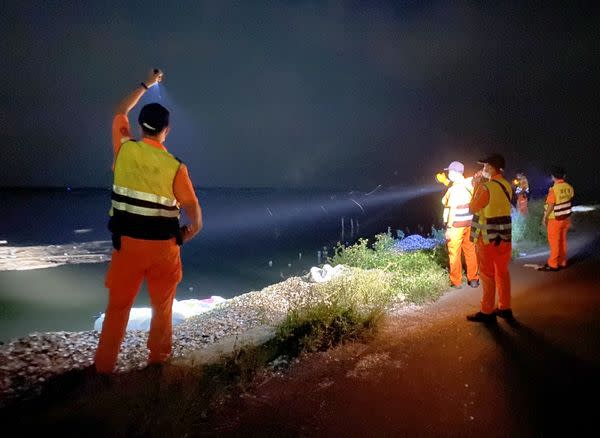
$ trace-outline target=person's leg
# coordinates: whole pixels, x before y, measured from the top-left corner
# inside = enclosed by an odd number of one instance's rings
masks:
[[[162,363],[170,357],[172,345],[172,308],[177,286],[182,277],[182,270],[179,245],[174,244],[167,247],[162,255],[149,269],[147,273],[147,281],[153,312],[148,342],[149,356],[148,363]]]
[[[450,280],[453,286],[462,286],[462,263],[461,258],[462,228],[452,228],[448,231],[450,232],[450,237],[447,243],[448,247],[449,261]]]
[[[566,219],[561,222],[560,235],[559,250],[559,254],[558,261],[559,267],[563,268],[567,266],[567,238],[568,230],[570,227],[570,219]]]
[[[143,279],[143,268],[139,262],[139,258],[123,249],[114,251],[106,279],[106,286],[109,290],[109,300],[95,357],[95,366],[98,373],[109,373],[113,372],[129,318],[130,311]]]
[[[476,244],[478,263],[479,261],[479,272],[483,288],[483,291],[481,303],[481,312],[487,314],[492,314],[495,307],[495,300],[496,288],[494,264],[494,255],[493,244],[485,244],[480,241]]]
[[[474,243],[470,239],[471,227],[464,227],[463,229],[462,246],[463,252],[465,255],[465,259],[467,271],[467,278],[469,282],[474,280],[479,281],[478,269],[478,265],[476,252]]]
[[[494,263],[497,281],[496,285],[498,292],[498,308],[501,310],[511,309],[511,285],[509,267],[508,269],[512,256],[512,246],[510,242],[501,242],[500,245],[495,247],[495,259]]]
[[[551,268],[555,269],[558,268],[558,264],[560,248],[559,244],[560,242],[560,224],[558,220],[554,219],[549,219],[547,226],[547,235],[549,246],[550,251],[550,255],[547,261],[547,265]]]

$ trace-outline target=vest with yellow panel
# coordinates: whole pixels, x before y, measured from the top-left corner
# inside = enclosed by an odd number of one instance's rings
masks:
[[[469,208],[469,204],[471,200],[473,192],[472,182],[472,178],[467,178],[460,181],[454,182],[448,190],[443,198],[442,202],[444,206],[443,217],[444,224],[455,228],[471,226],[473,216]]]
[[[555,203],[552,211],[548,214],[548,219],[564,220],[570,217],[572,212],[572,201],[574,194],[574,190],[572,186],[564,181],[556,182],[550,190],[553,190],[555,199]],[[545,210],[549,207],[546,203]]]
[[[494,242],[498,245],[501,241],[510,242],[512,238],[512,230],[511,209],[512,189],[510,183],[504,178],[493,179],[484,183],[485,188],[489,191],[489,204],[478,212],[474,212],[471,237],[475,242],[480,236],[484,243]]]
[[[110,211],[109,228],[113,235],[130,237],[149,240],[166,240],[179,236],[179,207],[173,191],[173,185],[175,177],[180,166],[180,161],[168,152],[149,145],[141,141],[128,141],[122,144],[116,158],[114,170],[114,180],[112,194],[112,205]]]

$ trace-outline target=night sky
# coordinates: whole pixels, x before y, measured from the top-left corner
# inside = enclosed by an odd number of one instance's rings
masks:
[[[160,100],[171,109],[172,133],[166,145],[187,164],[196,187],[322,187],[372,190],[374,186],[432,181],[434,172],[455,158],[471,165],[487,151],[504,152],[510,173],[522,168],[538,176],[552,163],[564,164],[577,191],[592,196],[600,189],[599,164],[600,28],[599,9],[574,0],[561,6],[532,7],[523,2],[428,2],[424,1],[366,2],[318,1],[179,1],[105,2],[9,0],[0,17],[2,76],[0,83],[0,186],[108,186],[111,182],[111,120],[116,104],[157,66],[166,72]],[[155,89],[147,101],[159,99]],[[138,107],[129,116],[135,122]]]

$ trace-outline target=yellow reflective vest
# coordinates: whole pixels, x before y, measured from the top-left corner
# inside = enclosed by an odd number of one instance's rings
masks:
[[[469,206],[473,193],[472,178],[466,178],[462,180],[454,182],[443,197],[442,202],[444,206],[443,221],[445,225],[457,228],[471,226],[473,216],[470,211]]]
[[[574,190],[571,185],[563,181],[554,182],[553,188],[548,189],[553,191],[555,200],[553,211],[549,212],[548,219],[563,220],[569,218],[572,212],[572,200],[574,196]],[[547,210],[548,206],[546,202],[545,206],[545,210]]]
[[[181,162],[168,152],[139,141],[130,141],[122,144],[116,158],[114,170],[114,180],[111,198],[109,229],[116,235],[151,240],[166,240],[179,235],[179,207],[173,191],[173,183]]]
[[[484,185],[490,194],[488,204],[478,212],[474,212],[471,237],[474,241],[481,237],[484,243],[506,241],[510,242],[512,237],[511,205],[512,193],[512,189],[510,183],[502,177],[497,179],[493,179],[484,183]]]

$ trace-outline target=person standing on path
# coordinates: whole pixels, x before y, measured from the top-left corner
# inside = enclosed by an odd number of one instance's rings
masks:
[[[538,270],[545,271],[556,271],[567,266],[567,234],[571,223],[570,218],[572,210],[572,200],[574,196],[574,190],[572,186],[565,181],[566,172],[560,167],[554,167],[551,171],[551,175],[554,183],[548,192],[542,224],[547,227],[547,233],[550,250],[550,255],[545,265]]]
[[[124,337],[131,308],[143,280],[147,281],[152,309],[152,317],[147,346],[149,350],[148,364],[162,364],[170,357],[172,341],[172,307],[177,285],[182,279],[182,268],[180,256],[180,245],[192,239],[202,228],[202,213],[186,166],[168,152],[164,144],[169,131],[169,110],[157,103],[150,103],[141,109],[138,120],[143,138],[138,142],[131,137],[128,115],[148,89],[162,81],[163,73],[156,69],[133,92],[124,98],[117,108],[113,121],[112,134],[114,157],[114,177],[109,225],[114,248],[105,283],[109,291],[109,298],[95,359],[95,370],[102,375],[112,373],[116,365],[119,350]],[[180,207],[184,210],[190,221],[190,225],[179,227]]]
[[[512,257],[511,230],[512,225],[511,214],[511,208],[512,190],[511,185],[504,177],[502,172],[505,167],[505,160],[500,154],[493,154],[478,163],[483,164],[483,170],[473,178],[475,191],[470,207],[474,215],[472,226],[472,238],[476,245],[480,276],[483,287],[483,293],[480,312],[466,316],[469,321],[489,323],[496,322],[496,315],[508,319],[513,319],[511,307],[511,285],[508,265]],[[498,295],[498,307],[495,309],[496,291]]]
[[[445,169],[448,173],[448,180],[452,183],[442,198],[442,203],[444,207],[443,220],[446,227],[445,235],[449,256],[449,267],[451,287],[456,288],[462,288],[462,255],[464,252],[467,271],[467,282],[472,287],[479,287],[478,267],[474,244],[470,239],[472,216],[469,205],[473,194],[472,178],[464,178],[464,164],[458,161],[454,161]]]

